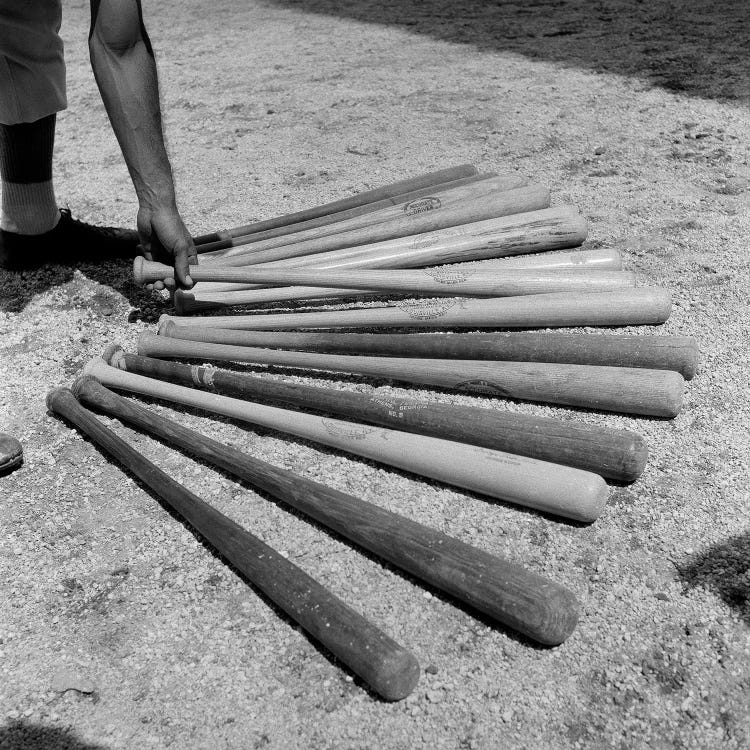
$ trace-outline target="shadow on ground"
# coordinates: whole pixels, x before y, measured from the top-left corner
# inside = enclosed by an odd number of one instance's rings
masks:
[[[601,0],[465,0],[459,4],[451,0],[387,0],[375,3],[368,0],[272,0],[275,4],[364,22],[401,27],[415,34],[423,34],[440,40],[473,45],[483,50],[516,53],[532,59],[547,60],[566,66],[635,77],[651,85],[704,98],[750,102],[750,57],[746,54],[750,41],[750,23],[746,0],[616,0],[612,2]]]
[[[687,566],[680,566],[679,573],[682,580],[690,587],[702,587],[715,593],[729,606],[740,613],[745,623],[750,627],[750,531],[708,548],[695,556]]]
[[[0,312],[21,313],[35,298],[56,287],[70,286],[65,295],[66,301],[62,305],[90,307],[106,315],[108,309],[117,304],[117,299],[105,290],[96,293],[93,300],[87,299],[87,293],[71,285],[77,269],[85,277],[125,297],[133,308],[137,308],[147,314],[153,308],[155,312],[164,312],[165,302],[154,293],[135,283],[132,277],[132,260],[119,260],[99,263],[78,263],[74,265],[55,265],[49,264],[37,269],[21,272],[0,270]]]
[[[69,730],[21,721],[14,721],[0,727],[0,750],[105,750],[104,746],[82,741],[76,737],[75,733]]]

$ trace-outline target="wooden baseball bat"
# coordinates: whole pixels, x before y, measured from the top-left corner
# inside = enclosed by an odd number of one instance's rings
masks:
[[[366,333],[250,331],[181,326],[167,320],[158,330],[159,335],[195,341],[242,346],[342,354],[359,354],[401,357],[426,357],[440,359],[490,360],[536,362],[555,362],[571,364],[670,370],[678,372],[687,380],[693,378],[698,367],[699,351],[695,337],[667,335],[654,336],[644,335],[579,334],[546,332],[377,334]]]
[[[321,268],[406,268],[451,263],[524,253],[536,253],[580,245],[586,237],[587,227],[585,219],[572,207],[563,207],[498,218],[411,237],[268,263],[263,267],[286,268],[310,267]],[[553,261],[530,256],[507,261],[510,267],[526,268],[597,267],[622,266],[617,251],[591,251],[584,254],[567,255]],[[263,285],[202,282],[195,285],[189,294],[177,293],[175,301],[178,310],[189,311],[197,305],[207,306],[202,294],[255,289]],[[320,296],[319,290],[307,287],[287,292],[287,296],[294,298],[306,292]],[[245,266],[243,259],[230,258],[220,262],[221,266]],[[202,267],[208,265],[201,259]]]
[[[561,585],[508,561],[378,506],[259,460],[145,409],[118,396],[89,376],[76,381],[74,392],[83,403],[129,423],[235,476],[308,516],[352,542],[493,619],[547,645],[561,644],[575,628],[578,607],[574,595]]]
[[[47,404],[50,409],[64,418],[85,434],[98,446],[117,460],[155,493],[270,599],[383,697],[389,700],[401,700],[413,690],[419,680],[419,664],[413,655],[299,568],[249,532],[208,504],[170,477],[81,406],[69,390],[57,388],[48,395]]]
[[[308,386],[233,372],[144,357],[119,350],[105,355],[116,358],[122,369],[159,379],[221,392],[226,395],[297,409],[319,411],[347,419],[484,447],[583,469],[617,481],[632,482],[644,471],[648,453],[644,440],[635,432],[591,425],[575,421],[546,418],[491,409],[421,401],[411,399]]]
[[[424,328],[529,328],[600,326],[656,325],[667,321],[671,308],[671,297],[667,290],[656,287],[642,287],[607,292],[587,293],[557,293],[523,297],[483,299],[441,298],[434,300],[403,300],[391,306],[316,312],[290,313],[258,313],[250,315],[198,317],[161,316],[160,321],[172,320],[178,325],[184,325],[252,330],[282,330],[326,328],[394,328],[399,327]]]
[[[527,185],[528,181],[524,177],[513,175],[505,175],[501,177],[495,173],[490,173],[471,176],[411,191],[391,198],[387,198],[343,211],[284,226],[253,233],[240,235],[195,246],[199,254],[213,253],[215,257],[222,257],[231,248],[289,235],[315,228],[330,227],[330,231],[321,232],[320,236],[337,233],[338,227],[333,226],[345,221],[375,213],[399,204],[403,204],[425,197],[439,196],[446,191],[492,179],[497,187],[498,178],[502,180],[507,190]],[[375,223],[382,219],[367,220],[363,218],[361,225]]]
[[[321,288],[339,287],[351,294],[352,290],[370,292],[409,293],[432,296],[466,296],[489,297],[513,296],[564,291],[594,291],[635,286],[635,274],[627,271],[556,270],[547,272],[523,269],[493,270],[487,271],[444,268],[379,270],[287,269],[268,269],[261,266],[238,267],[218,267],[191,265],[189,271],[193,281],[255,283],[283,286],[302,285],[318,288],[317,295],[321,294]],[[146,284],[175,275],[173,267],[139,257],[134,258],[133,275],[137,283]]]
[[[594,250],[571,253],[561,252],[523,256],[518,256],[455,264],[448,266],[430,266],[436,270],[448,269],[460,271],[493,270],[538,270],[546,273],[555,271],[568,272],[589,270],[593,271],[622,270],[622,259],[617,250]],[[231,297],[221,297],[221,303],[206,303],[205,298],[207,291],[209,299],[216,299],[215,294],[231,291],[258,289],[268,289],[267,285],[249,285],[218,282],[204,282],[197,284],[187,295],[178,289],[174,298],[175,309],[180,314],[187,314],[195,310],[232,306]],[[326,298],[353,296],[352,290],[340,289],[326,289],[322,292],[319,287],[302,287],[274,288],[275,301],[283,301],[278,298],[297,299],[315,299],[325,294]],[[246,303],[263,301],[264,295],[243,295],[236,296]],[[276,264],[265,264],[254,268],[276,268]],[[360,264],[351,264],[348,268],[366,267],[364,262]],[[374,293],[368,293],[372,296],[381,296]],[[362,296],[369,294],[363,291]]]
[[[214,309],[242,304],[255,304],[288,300],[383,296],[378,292],[337,288],[324,288],[308,286],[272,287],[265,285],[249,285],[218,282],[202,282],[188,292],[176,290],[173,300],[176,312],[181,315],[200,310]],[[446,271],[471,272],[490,270],[496,272],[504,270],[506,262],[509,270],[537,270],[541,273],[582,273],[586,271],[605,272],[608,265],[622,265],[618,251],[591,251],[576,253],[574,260],[567,260],[575,254],[555,253],[551,256],[521,256],[504,259],[467,263],[459,263],[448,266],[432,266],[428,268],[440,273]],[[273,264],[258,266],[250,266],[246,268],[272,268]],[[487,264],[487,268],[482,268],[482,264]]]
[[[606,503],[608,491],[603,479],[595,474],[568,467],[441,439],[304,414],[188,388],[135,374],[108,365],[98,357],[87,364],[84,373],[95,377],[106,386],[127,390],[187,405],[294,435],[462,488],[549,513],[589,522],[598,517]]]
[[[339,355],[310,352],[284,351],[183,340],[160,336],[144,330],[138,341],[138,354],[152,357],[229,361],[351,373],[380,378],[386,378],[473,393],[577,407],[672,418],[679,413],[683,402],[684,381],[681,375],[670,371],[554,363],[431,359]]]
[[[462,178],[477,175],[478,171],[473,165],[463,164],[458,166],[444,169],[391,183],[387,185],[314,207],[218,232],[201,235],[193,238],[196,245],[217,241],[225,238],[249,234],[292,224],[374,202],[419,189]]]
[[[549,191],[541,186],[531,185],[511,190],[491,189],[492,179],[444,192],[438,197],[424,198],[343,222],[260,242],[244,247],[233,248],[215,262],[223,263],[230,258],[243,258],[242,264],[251,256],[253,263],[264,263],[276,260],[302,256],[431,231],[496,217],[538,210],[549,207],[550,200]],[[330,233],[331,227],[335,227],[336,233]]]

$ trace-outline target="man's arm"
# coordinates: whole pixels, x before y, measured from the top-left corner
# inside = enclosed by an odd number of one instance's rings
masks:
[[[138,227],[145,254],[149,257],[163,249],[173,256],[176,280],[183,286],[192,286],[187,265],[197,263],[197,256],[193,242],[177,210],[172,173],[163,137],[156,66],[152,48],[142,20],[141,0],[91,0],[91,26],[89,48],[93,71],[113,128],[123,153],[139,200]]]

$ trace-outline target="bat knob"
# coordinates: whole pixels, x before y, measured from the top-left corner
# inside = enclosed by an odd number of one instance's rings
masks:
[[[102,358],[108,365],[117,366],[116,362],[123,351],[122,347],[119,344],[113,343],[107,346],[102,354]]]
[[[145,259],[141,256],[137,256],[133,262],[133,277],[135,282],[140,285],[146,284],[147,282],[144,275],[144,261]]]

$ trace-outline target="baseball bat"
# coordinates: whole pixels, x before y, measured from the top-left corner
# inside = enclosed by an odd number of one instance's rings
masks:
[[[221,302],[206,302],[206,298],[217,299],[216,295],[223,292],[242,290],[243,294],[235,296],[243,303],[259,303],[273,297],[272,301],[281,301],[285,299],[305,299],[340,297],[348,297],[354,295],[353,290],[330,288],[324,290],[314,287],[293,287],[283,288],[275,287],[273,292],[268,292],[266,285],[249,285],[214,282],[204,282],[197,285],[187,294],[177,289],[174,298],[175,309],[180,314],[186,314],[196,310],[232,306],[235,295],[220,298]],[[622,266],[621,256],[617,250],[607,251],[595,250],[572,253],[555,253],[548,255],[530,255],[454,264],[450,266],[431,266],[436,270],[446,269],[473,272],[477,270],[538,270],[542,272],[554,272],[621,270]],[[364,262],[360,264],[352,264],[349,268],[366,267]],[[276,267],[274,263],[256,267],[267,268]],[[259,294],[247,294],[252,289],[256,289]],[[376,292],[369,295],[379,296]],[[361,296],[369,294],[364,291]]]
[[[319,352],[324,353],[450,359],[544,362],[669,370],[679,372],[687,381],[693,378],[698,367],[699,351],[695,337],[667,335],[619,335],[555,333],[550,332],[382,334],[326,332],[284,332],[250,331],[179,326],[168,320],[159,330],[159,335],[188,340],[230,345]]]
[[[438,196],[422,198],[408,203],[332,225],[231,249],[215,262],[223,263],[231,259],[242,259],[242,265],[251,257],[253,263],[264,263],[276,260],[309,255],[342,248],[347,248],[497,217],[549,208],[549,191],[544,187],[532,185],[510,190],[490,189],[492,179],[444,192]],[[335,227],[336,233],[330,234],[331,227]],[[477,193],[480,188],[486,192]]]
[[[411,399],[309,386],[233,372],[150,358],[119,351],[111,354],[125,370],[184,385],[191,385],[233,396],[295,409],[319,411],[347,419],[484,447],[583,469],[617,481],[632,482],[644,471],[648,453],[644,440],[634,432],[590,425],[576,421],[553,419],[490,409],[420,401]]]
[[[544,271],[521,269],[493,270],[434,268],[419,270],[393,270],[273,269],[267,269],[259,266],[239,267],[218,267],[191,265],[188,271],[194,281],[256,283],[278,286],[304,285],[318,288],[317,295],[321,294],[321,288],[339,287],[349,291],[404,293],[434,296],[467,296],[488,297],[511,296],[567,291],[596,291],[635,285],[635,274],[627,271]],[[137,256],[134,260],[133,275],[136,282],[143,284],[174,276],[174,267]]]
[[[473,299],[469,298],[439,298],[435,300],[403,300],[391,306],[299,313],[259,313],[248,315],[197,317],[186,318],[164,315],[159,320],[171,320],[180,325],[257,330],[290,330],[300,328],[392,328],[399,327],[424,328],[531,328],[601,326],[654,325],[666,322],[672,309],[669,291],[656,287],[642,287],[607,292],[587,293],[560,293],[508,298]]]
[[[183,404],[294,435],[478,493],[553,514],[588,522],[595,520],[606,505],[608,490],[602,478],[590,472],[446,440],[300,413],[201,391],[134,374],[108,365],[98,357],[87,364],[84,373],[92,375],[105,385]]]
[[[321,231],[320,236],[337,233],[339,223],[362,216],[361,225],[378,222],[382,218],[366,219],[365,217],[396,205],[435,195],[439,196],[445,191],[493,179],[496,187],[501,179],[506,189],[512,189],[529,184],[525,178],[514,175],[505,175],[501,177],[495,173],[490,173],[471,176],[411,191],[392,198],[387,198],[343,211],[311,219],[301,222],[254,233],[239,235],[195,246],[200,254],[213,253],[215,257],[222,257],[231,248],[289,235],[295,235],[299,232],[328,226],[331,231]]]
[[[173,479],[97,419],[77,401],[70,390],[58,388],[48,394],[47,405],[51,410],[67,420],[136,476],[203,537],[255,586],[383,697],[389,700],[401,700],[413,690],[419,678],[419,664],[412,654],[338,598],[303,571],[249,532],[205,502]]]
[[[544,272],[585,270],[600,271],[609,270],[613,271],[622,270],[622,259],[618,250],[593,250],[571,253],[557,252],[551,253],[484,259],[428,267],[436,269],[448,268],[458,270],[538,270]],[[177,295],[174,300],[176,309],[181,315],[201,307],[205,291],[210,294],[268,288],[268,285],[252,285],[217,282],[201,282],[193,287],[190,294],[183,296]],[[391,268],[393,264],[385,260],[374,259],[370,260],[366,259],[354,259],[348,263],[344,260],[327,264],[316,265],[299,263],[299,265],[319,269],[328,267],[345,269],[366,268]],[[299,299],[301,295],[314,294],[321,295],[320,290],[312,287],[295,287],[284,291],[288,297]],[[352,291],[341,289],[337,290],[329,289],[325,292],[329,295],[352,296]],[[284,261],[276,263],[264,264],[256,267],[267,269],[281,267]],[[412,267],[407,259],[397,267]],[[222,305],[212,305],[210,307],[227,306],[225,299]]]
[[[225,238],[250,234],[296,223],[371,203],[422,188],[476,175],[478,171],[473,165],[464,164],[444,169],[391,183],[387,185],[314,207],[218,232],[201,235],[193,238],[196,245],[217,241]]]
[[[508,561],[378,506],[259,460],[134,404],[111,392],[93,378],[81,378],[74,386],[75,394],[82,402],[143,430],[245,481],[308,516],[352,542],[489,617],[546,645],[561,644],[573,630],[577,620],[577,602],[572,593],[561,585]]]
[[[671,418],[678,414],[682,405],[684,385],[683,377],[674,371],[553,363],[355,356],[264,349],[184,340],[159,336],[145,330],[138,339],[138,353],[144,356],[163,358],[182,358],[219,361],[229,361],[351,373],[507,398],[550,403],[576,407]]]
[[[406,268],[469,261],[525,253],[536,253],[580,245],[587,235],[586,221],[575,209],[564,207],[493,219],[429,233],[378,243],[263,264],[264,267],[367,268]],[[591,251],[547,259],[532,256],[508,260],[509,267],[551,269],[563,267],[622,266],[617,251]],[[177,294],[174,301],[178,309],[191,310],[197,300],[205,306],[201,298],[206,291],[211,293],[256,289],[259,285],[202,282],[195,285],[188,295]],[[305,292],[320,295],[320,290],[307,287],[286,293],[291,297],[298,297]],[[223,260],[220,265],[245,266],[243,258]]]

